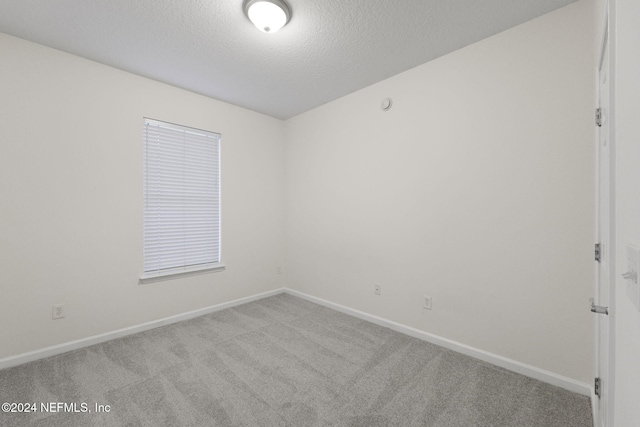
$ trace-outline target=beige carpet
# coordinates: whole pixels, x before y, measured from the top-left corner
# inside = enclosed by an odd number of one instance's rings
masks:
[[[414,426],[592,427],[589,398],[514,373],[286,294],[282,294],[255,302],[68,353],[0,371],[0,402],[36,403],[37,411],[30,413],[0,413],[0,426]],[[41,403],[54,404],[55,413],[41,411]],[[96,412],[96,404],[110,407],[110,412]]]

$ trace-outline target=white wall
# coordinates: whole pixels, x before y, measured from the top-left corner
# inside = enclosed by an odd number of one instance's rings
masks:
[[[296,290],[378,316],[587,383],[592,382],[592,318],[586,306],[593,290],[594,170],[593,146],[594,66],[594,14],[592,2],[581,1],[286,121],[287,285]],[[389,95],[395,103],[389,112],[381,112],[379,102]],[[422,310],[422,295],[433,296],[433,311]],[[373,283],[382,284],[382,296],[373,295]]]
[[[615,107],[616,139],[616,232],[617,268],[616,293],[616,331],[615,426],[624,427],[637,426],[640,422],[640,330],[640,313],[633,306],[625,291],[626,284],[619,274],[627,271],[625,250],[627,244],[640,245],[640,85],[639,79],[640,61],[639,51],[640,41],[640,29],[638,25],[640,17],[640,5],[638,1],[624,0],[610,0],[615,9],[616,41]]]
[[[285,286],[284,277],[276,274],[287,246],[287,285],[291,288],[588,383],[592,382],[592,319],[585,307],[592,291],[593,197],[593,118],[594,92],[593,7],[585,0],[419,67],[287,121],[281,121],[34,44],[0,34],[3,65],[0,69],[0,310],[0,359]],[[218,131],[223,135],[223,244],[224,272],[144,285],[138,284],[142,263],[142,116]],[[67,318],[51,321],[51,304],[65,304]],[[393,97],[394,107],[384,114],[377,106],[385,96]],[[433,296],[433,311],[421,309],[423,294]],[[381,283],[383,295],[373,296],[373,283]]]
[[[14,355],[244,297],[283,286],[283,276],[276,275],[276,267],[284,262],[284,129],[281,121],[15,38],[0,34],[0,240],[0,359]],[[142,285],[137,283],[142,271],[142,124],[144,116],[222,133],[223,261],[228,268],[223,272]],[[52,304],[65,304],[66,319],[51,320]]]

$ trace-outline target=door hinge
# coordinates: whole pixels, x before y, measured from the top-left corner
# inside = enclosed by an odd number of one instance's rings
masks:
[[[596,243],[595,245],[594,252],[595,261],[599,262],[601,261],[602,251],[601,245],[600,243]]]
[[[600,398],[601,394],[601,379],[598,377],[596,377],[594,381],[594,392],[596,396]]]
[[[602,126],[602,113],[601,108],[596,108],[595,113],[595,124],[600,127]]]

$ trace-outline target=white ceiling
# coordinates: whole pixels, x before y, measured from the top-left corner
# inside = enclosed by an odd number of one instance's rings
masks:
[[[282,119],[291,117],[470,44],[571,3],[576,0],[287,0],[292,10],[292,18],[288,25],[274,35],[259,32],[245,17],[240,0],[0,0],[0,31],[9,34]]]

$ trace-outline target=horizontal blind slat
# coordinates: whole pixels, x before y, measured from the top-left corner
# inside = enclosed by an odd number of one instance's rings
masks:
[[[201,264],[220,263],[220,134],[149,119],[145,119],[143,135],[144,141],[144,239],[144,272],[187,267]]]

